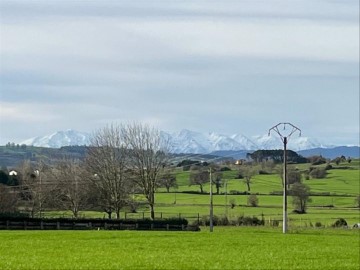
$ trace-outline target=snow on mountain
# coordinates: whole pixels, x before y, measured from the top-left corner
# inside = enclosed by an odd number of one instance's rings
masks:
[[[89,137],[90,135],[88,133],[80,132],[70,129],[69,130],[63,131],[59,131],[52,134],[41,137],[37,137],[26,140],[20,143],[21,144],[31,145],[40,147],[44,147],[59,148],[63,146],[80,145],[88,145],[89,143]]]
[[[294,135],[290,137],[288,141],[287,148],[296,151],[315,148],[320,147],[326,148],[331,146],[322,144],[317,140],[313,138],[305,137],[299,137]],[[270,136],[266,135],[260,136],[253,136],[252,138],[254,142],[258,145],[258,149],[263,149],[267,150],[272,149],[283,149],[283,143],[280,137],[276,135],[271,134]]]
[[[217,151],[236,151],[247,150],[270,149],[283,149],[283,144],[280,138],[272,133],[270,137],[266,135],[260,136],[254,136],[249,138],[241,134],[226,135],[213,132],[207,133],[202,133],[184,129],[177,133],[171,134],[162,131],[161,136],[165,139],[170,142],[172,152],[177,153],[205,154]],[[78,145],[89,145],[90,134],[69,129],[66,131],[59,131],[50,135],[29,139],[20,143],[22,144],[45,147],[59,148],[63,146]],[[292,136],[289,141],[288,145],[288,149],[296,151],[320,147],[324,148],[331,147],[322,144],[313,138]]]

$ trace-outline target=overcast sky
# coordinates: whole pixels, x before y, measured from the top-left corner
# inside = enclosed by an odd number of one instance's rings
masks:
[[[76,130],[90,132],[112,122],[144,122],[168,132],[177,132],[184,128],[202,132],[212,131],[225,134],[240,133],[248,136],[266,134],[268,129],[279,122],[289,121],[302,129],[304,136],[314,137],[323,142],[338,144],[359,144],[359,0],[298,0],[198,1],[194,0],[168,1],[111,0],[71,1],[36,0],[10,1],[0,0],[0,67],[1,145],[72,128]]]

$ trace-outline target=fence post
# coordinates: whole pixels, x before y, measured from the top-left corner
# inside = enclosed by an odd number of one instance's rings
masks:
[[[40,229],[43,230],[44,229],[43,222],[41,219],[40,224]]]
[[[56,223],[56,229],[59,230],[60,230],[60,222],[58,220]]]
[[[169,224],[166,224],[166,230],[169,231]]]
[[[10,225],[10,221],[8,219],[6,222],[6,229],[9,230]]]
[[[24,227],[24,231],[25,230],[27,229],[27,225],[25,220],[23,223]]]

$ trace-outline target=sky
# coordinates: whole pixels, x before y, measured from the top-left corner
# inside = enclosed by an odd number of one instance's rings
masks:
[[[240,133],[249,136],[266,134],[271,127],[280,122],[289,122],[301,128],[303,136],[315,138],[322,142],[340,145],[359,145],[359,0],[267,0],[207,1],[185,0],[178,1],[100,0],[32,0],[14,1],[0,0],[0,145],[69,129],[90,132],[111,123],[142,122],[168,132],[178,132],[183,129],[224,134]]]

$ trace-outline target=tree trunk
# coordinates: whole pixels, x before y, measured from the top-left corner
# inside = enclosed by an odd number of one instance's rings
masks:
[[[248,192],[250,192],[250,183],[248,182],[246,183],[247,185]]]
[[[153,204],[150,204],[150,211],[151,219],[154,220],[155,219],[154,206]]]
[[[120,208],[116,210],[116,219],[120,219]]]
[[[204,186],[200,185],[200,190],[202,194],[203,192],[203,187]]]

